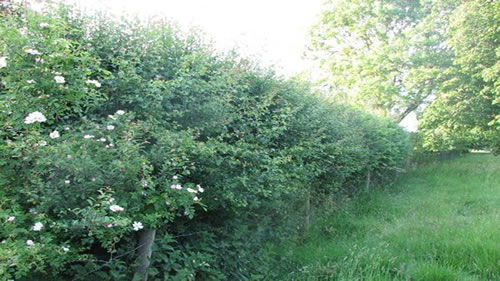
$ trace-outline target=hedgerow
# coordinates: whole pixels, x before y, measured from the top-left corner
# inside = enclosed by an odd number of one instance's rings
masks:
[[[315,95],[301,82],[283,79],[234,54],[218,54],[196,32],[185,34],[166,21],[115,20],[102,15],[84,15],[66,5],[40,12],[4,4],[0,17],[0,186],[0,280],[117,280],[144,279],[143,270],[147,270],[150,280],[266,280],[274,271],[264,250],[265,243],[287,238],[303,228],[300,218],[305,200],[314,206],[329,198],[358,192],[367,175],[380,180],[390,178],[404,162],[408,149],[406,133],[391,121],[380,119],[347,106],[330,103]]]

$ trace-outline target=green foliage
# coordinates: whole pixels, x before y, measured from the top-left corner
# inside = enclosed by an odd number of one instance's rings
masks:
[[[422,143],[425,149],[431,151],[482,149],[498,150],[500,131],[498,124],[498,99],[499,41],[499,3],[495,1],[467,0],[455,1],[444,0],[416,1],[383,1],[379,0],[359,1],[333,0],[327,2],[319,23],[312,31],[311,55],[319,60],[327,74],[322,82],[330,87],[336,99],[356,104],[388,116],[399,122],[411,112],[422,113],[420,127],[424,139]]]
[[[500,61],[500,44],[498,40],[500,36],[500,6],[499,2],[471,1],[466,1],[455,9],[450,17],[449,26],[450,31],[448,35],[447,42],[454,53],[454,67],[449,69],[450,79],[443,83],[442,93],[436,100],[424,113],[421,127],[425,140],[424,145],[428,150],[469,149],[473,148],[499,150],[500,136],[499,114],[500,110],[500,83],[498,78]]]
[[[487,154],[469,154],[455,159],[434,162],[407,173],[405,177],[399,180],[389,189],[381,189],[364,195],[340,206],[334,211],[328,210],[314,223],[315,227],[301,244],[286,242],[270,250],[280,257],[281,273],[272,280],[395,280],[495,280],[500,277],[499,248],[496,238],[500,233],[495,221],[500,211],[499,202],[500,163],[498,157]]]
[[[336,99],[360,105],[366,108],[393,118],[399,122],[411,112],[417,109],[431,97],[438,81],[443,79],[440,71],[450,63],[448,51],[440,46],[442,35],[438,32],[439,22],[429,21],[430,17],[441,19],[442,15],[436,18],[430,1],[389,1],[373,0],[363,1],[331,0],[326,3],[320,21],[313,29],[311,35],[311,56],[319,60],[326,73],[323,83],[328,85]]]
[[[298,218],[305,193],[314,195],[313,205],[341,193],[356,194],[360,181],[369,171],[378,179],[390,178],[404,161],[407,153],[407,135],[397,125],[346,106],[331,104],[312,94],[307,85],[292,81],[285,81],[237,56],[216,54],[197,33],[183,34],[163,20],[147,22],[131,19],[117,21],[102,15],[83,15],[65,6],[42,13],[11,6],[0,18],[0,55],[6,62],[0,69],[0,139],[0,219],[5,225],[0,231],[0,279],[47,280],[129,280],[137,265],[138,238],[144,229],[155,229],[157,233],[148,274],[154,280],[267,280],[274,274],[263,246],[267,243],[289,237],[301,229]]]

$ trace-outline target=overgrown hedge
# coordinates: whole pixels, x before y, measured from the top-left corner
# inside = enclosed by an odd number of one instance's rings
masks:
[[[296,81],[286,81],[236,55],[219,55],[195,33],[184,34],[165,21],[114,20],[102,15],[85,16],[66,7],[39,13],[17,7],[3,7],[0,17],[0,112],[1,127],[0,162],[0,280],[130,280],[136,270],[140,239],[147,230],[156,230],[148,280],[269,280],[273,270],[262,250],[266,243],[289,237],[304,225],[299,219],[305,200],[309,197],[313,206],[341,194],[355,194],[369,173],[374,178],[383,179],[393,176],[405,160],[408,149],[406,133],[395,124],[342,105],[333,104],[315,96],[306,85]]]

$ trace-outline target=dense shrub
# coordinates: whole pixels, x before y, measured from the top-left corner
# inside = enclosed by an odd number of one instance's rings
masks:
[[[237,56],[216,54],[197,33],[183,34],[165,21],[114,20],[101,15],[86,16],[64,7],[40,13],[17,7],[9,7],[0,14],[0,56],[3,62],[0,69],[0,140],[0,216],[3,226],[0,231],[0,280],[130,280],[137,267],[138,251],[145,246],[137,241],[149,230],[156,230],[149,274],[151,280],[249,280],[268,279],[273,269],[266,265],[270,258],[263,250],[265,243],[287,237],[299,228],[297,217],[305,198],[312,198],[312,206],[340,194],[355,194],[367,173],[379,179],[392,175],[404,161],[407,151],[406,134],[395,124],[342,105],[332,104],[313,95],[306,85],[296,81],[285,81]]]

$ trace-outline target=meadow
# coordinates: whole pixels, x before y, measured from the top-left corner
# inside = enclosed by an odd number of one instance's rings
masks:
[[[492,155],[477,153],[430,164],[410,171],[393,185],[364,195],[348,204],[339,211],[320,222],[302,245],[287,245],[282,247],[282,255],[287,257],[291,270],[281,274],[283,280],[408,280],[443,281],[500,280],[500,230],[498,226],[500,221],[500,159]]]

